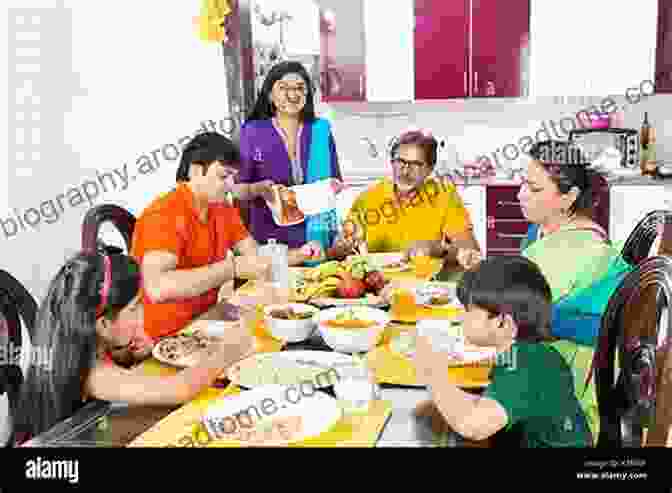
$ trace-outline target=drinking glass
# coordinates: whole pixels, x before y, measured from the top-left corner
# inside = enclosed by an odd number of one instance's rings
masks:
[[[417,309],[415,293],[409,289],[399,288],[392,293],[392,311],[399,320],[415,319]]]
[[[432,277],[435,272],[434,259],[428,255],[423,254],[419,255],[416,255],[412,257],[411,261],[413,265],[416,276],[423,279],[427,279]]]
[[[351,365],[339,365],[336,369],[338,376],[334,388],[335,395],[345,412],[353,414],[362,413],[366,413],[369,409],[372,401],[379,399],[379,388],[376,382],[374,374],[368,366],[362,362],[356,362]]]

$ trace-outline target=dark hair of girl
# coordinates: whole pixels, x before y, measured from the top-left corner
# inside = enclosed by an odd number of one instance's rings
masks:
[[[605,180],[596,172],[590,169],[590,164],[588,160],[578,147],[570,142],[549,140],[535,143],[529,151],[529,156],[540,163],[551,179],[556,185],[561,194],[566,194],[575,186],[579,191],[577,198],[568,211],[570,215],[581,215],[585,217],[592,217],[594,209],[598,204],[597,199],[600,189],[606,185]]]
[[[47,294],[40,306],[34,330],[33,349],[39,357],[32,358],[19,394],[17,408],[14,413],[14,432],[21,436],[33,437],[44,432],[59,422],[71,416],[83,405],[83,386],[95,362],[97,345],[96,324],[97,317],[104,315],[111,319],[135,298],[140,288],[141,276],[137,263],[130,257],[123,254],[102,252],[81,252],[69,260],[59,271],[49,285]]]
[[[190,169],[193,164],[204,166],[204,173],[207,173],[208,168],[213,162],[218,161],[237,169],[240,162],[240,155],[238,147],[229,139],[223,135],[215,132],[205,132],[197,135],[184,147],[178,169],[176,175],[176,182],[182,182],[189,181],[189,173]]]
[[[274,84],[288,74],[295,73],[299,75],[304,79],[307,91],[305,104],[301,112],[300,116],[303,122],[311,123],[315,120],[314,99],[314,90],[312,82],[308,73],[304,66],[300,62],[292,61],[282,61],[272,67],[264,80],[255,104],[246,121],[261,120],[271,119],[276,113],[275,105],[271,102],[270,97]]]
[[[552,298],[551,290],[546,279],[537,265],[531,261],[521,256],[498,256],[485,259],[475,268],[465,272],[458,286],[457,295],[460,302],[467,308],[476,306],[490,313],[492,318],[502,315],[510,314],[518,327],[517,341],[536,342],[550,339],[550,329]]]
[[[392,159],[397,158],[400,145],[415,145],[422,148],[427,164],[433,168],[437,162],[438,142],[432,135],[426,134],[421,131],[410,131],[402,134],[399,138],[395,139],[390,149],[390,152]]]

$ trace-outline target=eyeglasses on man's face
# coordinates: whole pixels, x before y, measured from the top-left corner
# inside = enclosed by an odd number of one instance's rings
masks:
[[[400,157],[396,157],[392,159],[392,164],[397,167],[401,170],[408,169],[413,172],[418,173],[424,170],[428,167],[426,163],[421,161],[412,161],[406,160]]]

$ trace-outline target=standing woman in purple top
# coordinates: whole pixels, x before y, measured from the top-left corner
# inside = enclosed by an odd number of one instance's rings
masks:
[[[302,223],[291,226],[279,226],[274,222],[271,211],[264,200],[272,197],[271,185],[291,186],[305,184],[328,178],[336,179],[337,192],[342,186],[342,177],[338,161],[335,143],[329,124],[326,120],[316,117],[314,107],[314,92],[310,78],[304,66],[299,62],[285,61],[279,63],[272,68],[264,82],[254,108],[242,128],[240,136],[241,165],[238,183],[242,183],[240,198],[249,201],[249,228],[256,241],[263,244],[271,237],[291,248],[297,248],[312,240],[321,242],[324,251],[332,245],[335,214],[319,218],[309,217]],[[329,224],[328,232],[317,230],[321,228],[316,221],[323,225]]]

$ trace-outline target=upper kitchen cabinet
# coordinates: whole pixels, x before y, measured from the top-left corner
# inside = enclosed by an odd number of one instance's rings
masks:
[[[452,0],[415,0],[415,95],[418,100],[444,99],[472,97],[521,97],[527,95],[528,83],[530,12],[530,0]]]
[[[656,62],[656,93],[672,93],[672,3],[668,0],[659,0],[658,5],[658,22],[657,39]]]
[[[413,100],[413,0],[396,0],[392,2],[385,0],[320,0],[320,40],[321,45],[320,70],[322,99],[327,102],[349,101],[374,102],[400,102]]]
[[[577,96],[594,96],[625,95],[628,89],[634,87],[638,88],[643,81],[654,81],[654,73],[658,8],[658,0],[642,0],[635,3],[609,0],[565,0],[561,2],[544,0],[532,0],[530,37],[532,46],[530,69],[531,76],[530,95],[534,97]],[[596,33],[604,36],[596,40]]]
[[[322,99],[327,102],[342,101],[365,101],[366,95],[364,36],[363,5],[360,0],[349,1],[321,2],[320,17],[320,39],[321,45],[320,68],[320,79]]]
[[[471,47],[470,51],[471,67],[471,97],[523,97],[528,94],[529,74],[529,62],[530,0],[471,0]]]
[[[463,98],[469,96],[469,66],[468,61],[469,39],[469,0],[444,1],[440,0],[415,0],[415,28],[414,33],[415,55],[414,71],[415,75],[415,99],[420,100]]]

